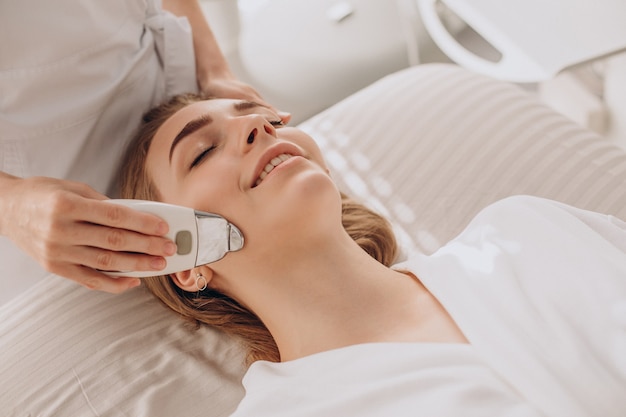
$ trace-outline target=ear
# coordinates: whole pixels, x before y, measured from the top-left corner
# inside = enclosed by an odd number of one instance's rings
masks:
[[[206,281],[206,283],[208,286],[213,276],[213,270],[207,267],[202,268],[196,268],[192,270],[188,270],[172,274],[169,274],[171,278],[177,286],[185,291],[190,292],[198,292],[199,288],[198,287],[197,279],[199,275],[202,275]]]

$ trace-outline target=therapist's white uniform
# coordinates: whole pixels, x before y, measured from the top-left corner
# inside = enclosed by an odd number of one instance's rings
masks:
[[[117,0],[95,1],[57,0],[53,1],[29,0],[3,0],[0,4],[0,170],[20,177],[43,176],[68,179],[84,182],[101,192],[113,195],[112,182],[121,153],[145,111],[168,96],[178,93],[197,90],[191,31],[187,21],[162,11],[159,0]],[[4,237],[0,237],[0,305],[47,275],[39,265]]]

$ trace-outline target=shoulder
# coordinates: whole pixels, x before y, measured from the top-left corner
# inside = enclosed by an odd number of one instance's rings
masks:
[[[544,198],[525,195],[519,195],[506,198],[496,202],[485,208],[475,217],[467,229],[484,227],[488,224],[504,232],[535,240],[558,239],[578,242],[591,249],[611,252],[616,251],[626,255],[626,222],[613,216],[583,209],[560,202]]]
[[[475,216],[474,221],[488,219],[492,221],[496,221],[500,219],[512,220],[514,218],[521,220],[529,219],[548,218],[556,213],[563,214],[565,204],[552,200],[544,198],[527,195],[515,195],[497,201],[485,207]]]

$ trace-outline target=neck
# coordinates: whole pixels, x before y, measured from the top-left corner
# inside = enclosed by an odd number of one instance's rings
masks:
[[[277,343],[283,361],[293,359],[323,351],[360,343],[394,341],[415,341],[424,316],[420,304],[431,295],[414,277],[393,270],[380,264],[365,252],[347,235],[342,235],[332,242],[326,239],[313,246],[309,241],[306,248],[291,247],[281,253],[280,262],[272,263],[270,268],[260,270],[257,262],[249,276],[254,278],[241,284],[236,291],[243,302],[257,314],[269,329]]]

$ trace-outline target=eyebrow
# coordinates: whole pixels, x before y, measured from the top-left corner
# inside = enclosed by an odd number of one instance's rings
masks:
[[[172,143],[169,154],[169,161],[171,162],[175,148],[182,140],[198,130],[212,123],[213,120],[209,114],[204,114],[199,117],[188,122],[178,134],[177,134]],[[269,107],[253,101],[240,101],[233,104],[233,109],[238,113],[244,112],[244,111],[258,107],[263,107],[267,108]]]
[[[257,102],[251,101],[240,101],[236,103],[234,103],[233,107],[235,111],[240,112],[258,107],[261,107],[268,108],[268,106],[262,104]]]
[[[169,156],[170,164],[175,147],[179,144],[181,140],[195,132],[205,126],[209,125],[213,120],[209,114],[205,114],[187,123],[183,128],[176,136],[173,141],[170,149]]]

